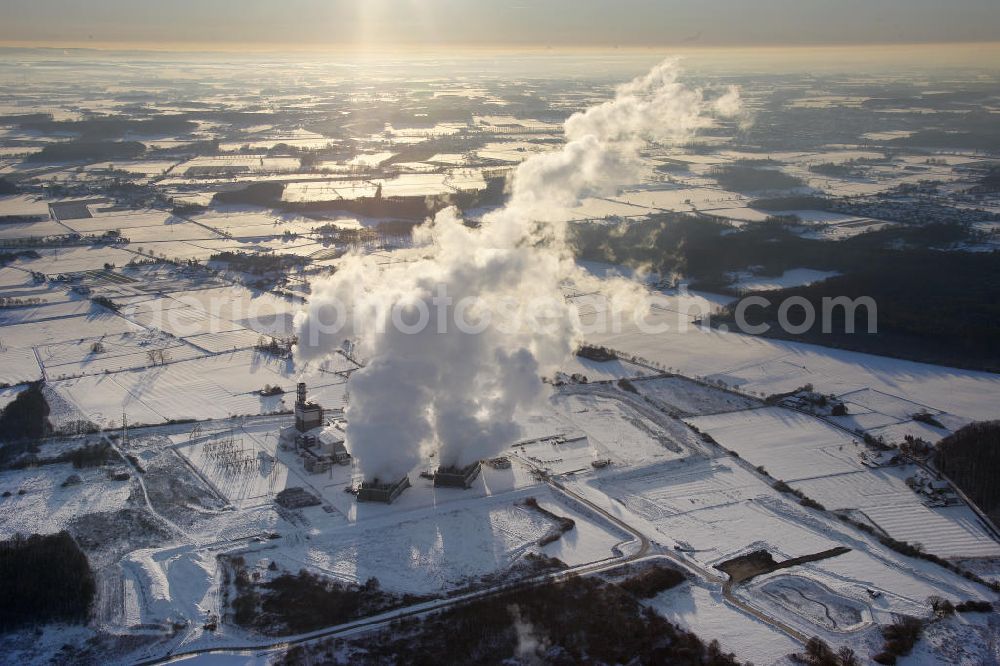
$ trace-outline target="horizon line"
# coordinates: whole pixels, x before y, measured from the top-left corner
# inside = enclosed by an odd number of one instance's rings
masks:
[[[738,51],[774,52],[779,51],[811,51],[861,49],[888,51],[922,48],[949,49],[1000,48],[1000,39],[988,41],[846,42],[825,42],[813,44],[791,43],[762,44],[758,43],[714,45],[685,43],[677,44],[600,45],[546,44],[505,44],[451,43],[434,45],[421,43],[387,45],[375,44],[321,44],[281,43],[267,44],[236,42],[211,43],[195,42],[109,42],[77,41],[54,42],[45,40],[0,40],[0,50],[20,50],[125,52],[225,54],[327,53],[369,55],[422,52],[432,53],[441,52],[496,53],[504,52],[546,54],[591,52],[599,53],[715,52]]]

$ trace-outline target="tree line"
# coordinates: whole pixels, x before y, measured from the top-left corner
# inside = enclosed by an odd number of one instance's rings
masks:
[[[1000,421],[989,421],[969,424],[939,442],[937,446],[935,462],[938,468],[968,496],[995,523],[1000,523],[1000,484],[996,483],[1000,475]]]
[[[10,631],[26,625],[54,622],[82,623],[86,621],[96,589],[95,580],[86,556],[66,530],[56,534],[24,536],[20,535],[0,543],[0,631]]]

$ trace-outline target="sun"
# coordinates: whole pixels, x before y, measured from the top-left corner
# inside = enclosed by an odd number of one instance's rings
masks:
[[[361,51],[394,50],[420,44],[436,44],[439,36],[437,2],[432,0],[360,0],[355,3],[356,11],[357,33],[352,41]]]

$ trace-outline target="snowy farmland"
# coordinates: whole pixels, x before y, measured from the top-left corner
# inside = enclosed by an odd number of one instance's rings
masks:
[[[99,307],[91,308],[88,302],[85,306],[86,314],[59,316],[32,320],[3,326],[2,330],[6,347],[13,348],[29,348],[35,345],[50,345],[131,333],[138,333],[142,331],[141,327]],[[39,315],[44,316],[45,312],[44,308],[39,308]],[[45,307],[58,308],[54,305]]]
[[[120,418],[123,407],[134,423],[154,423],[174,419],[193,419],[226,418],[232,415],[267,414],[291,407],[283,395],[263,396],[258,392],[265,386],[280,386],[288,393],[294,389],[294,369],[284,362],[267,357],[256,351],[247,350],[174,361],[163,365],[151,364],[134,370],[80,377],[52,382],[51,387],[76,408],[81,416],[101,425]],[[343,398],[343,377],[317,368],[315,391],[327,394],[331,400],[329,407],[340,406],[333,397]]]
[[[101,469],[79,470],[66,463],[31,469],[0,471],[0,493],[10,492],[9,496],[0,498],[0,539],[9,539],[16,534],[51,533],[66,529],[82,515],[89,513],[115,511],[126,507],[131,494],[131,485],[126,481],[114,481]],[[66,485],[65,481],[74,474],[80,477],[80,483]]]
[[[838,275],[838,273],[830,271],[821,271],[810,269],[792,269],[785,271],[780,275],[773,276],[762,276],[744,273],[737,276],[738,280],[732,286],[735,290],[748,292],[753,291],[772,291],[797,286],[809,285]]]
[[[847,434],[813,417],[782,408],[765,408],[687,419],[688,423],[709,434],[722,446],[735,452],[753,464],[765,468],[772,477],[788,481],[858,471],[864,468],[858,460],[861,444]]]
[[[645,379],[634,383],[640,394],[662,409],[681,416],[712,414],[743,410],[757,405],[755,400],[727,391],[702,384],[683,377],[673,376]]]
[[[795,644],[786,632],[760,620],[759,614],[781,618],[782,624],[804,636],[819,635],[832,645],[848,645],[861,652],[878,637],[878,625],[890,621],[895,612],[925,616],[927,596],[980,597],[983,588],[935,565],[902,557],[860,532],[822,514],[795,505],[737,458],[699,459],[690,458],[574,482],[572,487],[669,547],[679,561],[711,579],[721,562],[762,549],[780,560],[828,551],[832,546],[847,546],[850,551],[795,568],[761,576],[749,583],[732,587],[732,600],[742,605],[738,609],[712,586],[698,581],[659,595],[648,603],[662,614],[695,631],[714,635],[725,648],[761,663],[780,663]]]
[[[1000,547],[987,526],[966,506],[929,507],[904,481],[920,471],[916,466],[908,465],[873,469],[860,462],[867,448],[855,438],[813,417],[781,408],[765,408],[689,419],[690,424],[711,435],[720,445],[734,451],[751,464],[762,468],[773,478],[782,480],[829,509],[861,512],[869,523],[898,540],[917,544],[942,557],[1000,557]]]
[[[905,478],[919,472],[917,467],[910,465],[809,479],[790,484],[830,509],[859,511],[873,524],[897,539],[921,545],[925,549],[943,557],[1000,557],[1000,547],[976,514],[966,506],[933,507],[925,505],[917,494],[906,485]]]
[[[679,314],[673,309],[654,307],[640,326],[626,318],[620,330],[595,331],[586,336],[589,343],[603,345],[628,355],[635,355],[685,375],[719,381],[746,393],[766,395],[792,391],[810,383],[823,394],[840,394],[866,388],[876,390],[967,419],[984,420],[996,417],[995,398],[1000,392],[1000,377],[991,373],[956,369],[800,343],[773,340],[691,325],[691,317]],[[583,309],[580,316],[583,326],[593,326],[599,315]],[[701,307],[695,315],[704,316],[711,313],[710,307]]]
[[[699,635],[715,637],[724,650],[733,652],[755,664],[770,664],[779,663],[798,649],[798,643],[784,633],[745,613],[726,605],[721,592],[698,584],[681,586],[658,595],[647,604],[669,620]]]
[[[32,349],[18,349],[6,348],[0,350],[0,382],[9,385],[15,385],[27,382],[35,381],[41,378],[41,371],[36,357]]]
[[[603,396],[581,393],[555,397],[554,406],[558,412],[586,434],[593,460],[612,460],[615,464],[633,466],[663,460],[670,460],[687,454],[687,447],[692,446],[693,438],[689,432],[682,428],[678,429],[666,418],[656,423],[627,402]],[[559,453],[558,449],[548,456],[555,456]],[[591,460],[584,460],[588,465]]]
[[[665,464],[608,476],[588,482],[588,486],[597,489],[625,507],[634,515],[651,526],[660,539],[676,542],[698,562],[711,566],[754,548],[765,547],[771,552],[794,557],[822,551],[837,545],[826,536],[800,526],[775,503],[775,494],[766,484],[735,462],[725,459],[685,459]]]

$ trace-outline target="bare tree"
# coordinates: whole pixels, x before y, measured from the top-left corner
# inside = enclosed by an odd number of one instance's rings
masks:
[[[165,365],[170,359],[169,353],[163,349],[151,349],[146,352],[150,364],[154,366],[161,365]]]

